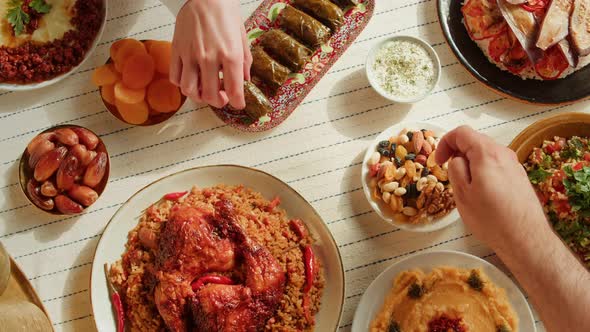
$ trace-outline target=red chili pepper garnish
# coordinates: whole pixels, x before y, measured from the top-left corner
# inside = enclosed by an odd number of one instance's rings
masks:
[[[182,192],[175,192],[164,195],[164,198],[165,200],[176,201],[187,194],[188,192],[189,191],[184,191]]]
[[[234,283],[232,279],[228,277],[224,276],[216,275],[207,275],[197,279],[196,281],[191,284],[192,290],[196,291],[205,285],[211,283],[216,284],[233,285]]]
[[[302,306],[303,304],[304,314],[309,324],[314,324],[314,317],[311,316],[310,305],[311,301],[310,294],[311,287],[312,288],[316,273],[316,268],[315,255],[310,245],[304,247],[303,251],[304,257],[305,275],[306,279],[303,291],[304,293]]]
[[[268,212],[273,211],[275,207],[277,207],[281,202],[280,197],[276,196],[266,207],[265,210]]]
[[[117,332],[125,332],[125,316],[122,301],[120,295],[116,290],[114,286],[111,282],[108,275],[108,264],[104,263],[104,270],[111,299],[112,306],[114,311],[116,315],[117,327]]]
[[[289,221],[289,222],[291,229],[301,238],[305,238],[308,234],[306,229],[303,223],[300,219],[293,219]]]

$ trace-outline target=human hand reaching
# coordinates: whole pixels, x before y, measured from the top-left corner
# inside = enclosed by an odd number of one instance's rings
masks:
[[[441,164],[450,159],[448,174],[453,187],[456,204],[464,222],[477,238],[484,242],[496,251],[506,252],[512,250],[522,241],[530,241],[529,231],[551,230],[546,220],[540,204],[524,170],[513,151],[506,147],[498,144],[489,137],[479,133],[466,126],[462,126],[455,129],[443,137],[436,151],[436,161]]]
[[[245,30],[240,15],[239,0],[189,0],[178,13],[173,40],[170,79],[175,84],[180,87],[183,93],[195,101],[202,101],[218,108],[222,107],[228,103],[236,109],[243,109],[245,105],[243,86],[244,80],[250,80],[250,68],[252,61]],[[223,71],[223,84],[219,77],[219,71]]]

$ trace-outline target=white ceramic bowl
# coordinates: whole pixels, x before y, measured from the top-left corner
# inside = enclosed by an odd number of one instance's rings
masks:
[[[431,222],[412,224],[398,222],[394,220],[394,214],[387,204],[382,201],[375,201],[371,196],[371,190],[368,184],[370,180],[368,162],[373,152],[375,152],[380,141],[387,140],[394,135],[398,135],[404,128],[416,130],[424,129],[433,131],[437,137],[441,137],[447,132],[444,128],[430,123],[422,122],[410,122],[397,124],[387,129],[377,136],[375,140],[368,147],[364,157],[361,172],[361,181],[363,186],[363,190],[368,201],[375,212],[385,221],[399,228],[410,231],[419,232],[429,232],[438,230],[448,226],[459,219],[458,211],[455,209],[448,214]]]
[[[320,310],[316,315],[316,331],[337,332],[343,306],[345,290],[343,267],[338,247],[326,225],[314,208],[296,191],[276,177],[261,171],[243,166],[229,165],[217,165],[213,166],[203,166],[185,170],[162,178],[148,185],[129,198],[112,217],[105,229],[97,246],[93,261],[90,284],[90,294],[93,316],[98,331],[116,331],[115,319],[113,315],[103,265],[107,263],[111,264],[118,260],[124,252],[128,232],[136,226],[143,210],[161,198],[164,193],[190,190],[193,185],[203,188],[223,183],[227,185],[243,185],[261,193],[267,198],[279,196],[281,200],[281,208],[285,209],[289,216],[298,218],[304,221],[315,242],[313,246],[315,254],[322,261],[325,281]]]
[[[441,67],[439,57],[431,45],[422,39],[417,37],[406,35],[396,35],[381,41],[372,47],[368,54],[365,65],[366,74],[370,84],[376,92],[385,98],[394,102],[407,103],[413,103],[422,100],[430,94],[438,83],[440,78]],[[383,45],[391,41],[395,41],[396,40],[405,40],[414,42],[423,47],[427,51],[434,63],[435,75],[435,81],[431,88],[420,95],[410,98],[405,98],[392,95],[384,90],[375,76],[372,65],[374,64],[376,54]]]
[[[357,307],[352,324],[351,332],[365,332],[369,330],[370,323],[381,308],[386,297],[393,284],[393,280],[401,272],[413,269],[422,269],[426,274],[434,268],[442,266],[448,266],[466,269],[481,268],[484,272],[495,285],[505,290],[507,297],[519,319],[519,326],[518,331],[536,332],[536,325],[529,305],[524,296],[516,284],[495,266],[480,258],[469,254],[455,251],[435,251],[414,255],[393,264],[381,273],[370,285],[364,293]]]
[[[65,73],[48,80],[36,83],[28,84],[18,84],[0,83],[0,91],[4,90],[7,91],[28,91],[40,89],[52,85],[61,81],[70,75],[75,72],[82,66],[95,50],[98,44],[101,39],[106,25],[108,12],[108,0],[103,0],[103,15],[103,21],[95,39],[91,47],[86,54],[84,58],[77,66],[73,68],[69,71]]]

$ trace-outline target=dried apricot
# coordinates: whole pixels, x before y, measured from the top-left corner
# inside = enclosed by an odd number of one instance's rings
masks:
[[[127,87],[135,89],[145,88],[153,79],[155,71],[155,64],[153,58],[147,54],[136,54],[131,56],[124,66],[122,74],[122,81]]]
[[[180,107],[181,101],[181,96],[179,88],[166,79],[159,79],[152,82],[149,86],[147,92],[147,99],[150,106],[156,111],[164,113],[176,111]]]
[[[121,116],[125,122],[132,124],[141,124],[147,121],[149,116],[149,109],[147,103],[144,101],[134,104],[127,104],[118,100],[117,100],[115,104]]]
[[[149,53],[153,58],[156,64],[156,68],[157,72],[165,74],[169,74],[171,55],[171,43],[166,41],[152,41],[148,50]]]
[[[120,80],[120,74],[116,70],[112,64],[106,64],[99,67],[94,70],[92,77],[92,82],[97,86],[113,85],[116,81]]]
[[[151,51],[151,47],[152,47],[154,43],[159,42],[155,40],[145,40],[147,41],[143,41],[143,43],[148,53],[152,52]]]
[[[140,102],[145,99],[146,90],[145,88],[137,89],[132,89],[125,86],[122,82],[118,82],[114,87],[114,92],[115,100],[117,100],[127,104],[135,104]]]
[[[133,39],[126,39],[115,52],[112,59],[115,63],[115,67],[117,71],[122,72],[125,64],[133,55],[140,54],[148,54],[143,43]]]
[[[115,102],[114,88],[114,84],[112,85],[106,85],[101,87],[101,95],[104,100],[105,101],[110,104],[114,104]]]

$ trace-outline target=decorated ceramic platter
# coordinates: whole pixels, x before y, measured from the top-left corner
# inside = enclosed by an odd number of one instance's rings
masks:
[[[250,95],[259,95],[263,100],[264,110],[252,112],[235,110],[228,106],[221,109],[212,108],[217,116],[226,123],[240,130],[254,132],[269,130],[284,121],[297,107],[305,97],[353,42],[370,20],[375,6],[374,0],[301,1],[297,0],[264,0],[245,23],[248,38],[252,47],[254,60],[252,85],[247,86],[246,99],[248,105],[248,90],[256,90]],[[268,69],[273,67],[269,84],[259,83],[265,79],[257,76],[267,76],[263,73],[259,75],[255,72],[258,63],[262,68],[266,64]],[[302,20],[305,27],[300,35],[297,29],[289,30],[288,26],[301,24]],[[289,50],[286,54],[279,54],[285,49]],[[274,51],[272,45],[285,45],[277,47]]]

